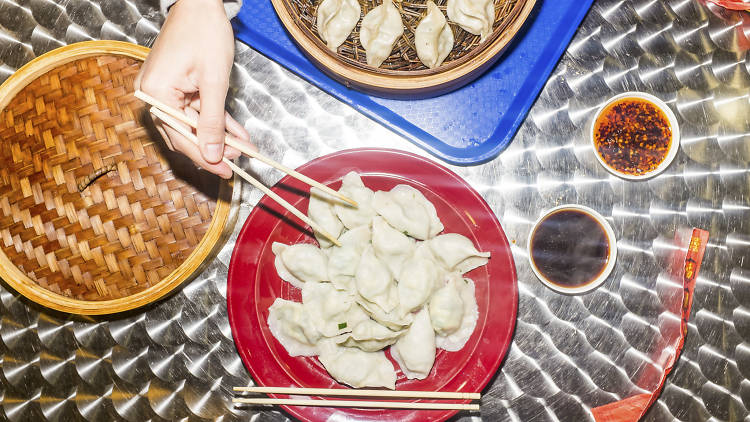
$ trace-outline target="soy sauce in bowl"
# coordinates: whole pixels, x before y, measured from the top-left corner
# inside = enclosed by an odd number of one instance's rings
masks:
[[[532,268],[542,282],[554,290],[564,293],[580,293],[593,289],[604,281],[613,267],[616,253],[616,245],[613,231],[604,218],[593,210],[580,206],[571,205],[552,209],[538,221],[529,237],[529,257]]]

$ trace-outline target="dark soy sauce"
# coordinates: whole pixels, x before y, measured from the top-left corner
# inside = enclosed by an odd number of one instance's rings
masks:
[[[603,226],[592,216],[582,211],[574,209],[562,209],[547,216],[538,224],[531,238],[531,257],[538,271],[550,282],[560,286],[569,288],[581,286],[590,283],[600,276],[607,265],[609,257],[609,240]]]

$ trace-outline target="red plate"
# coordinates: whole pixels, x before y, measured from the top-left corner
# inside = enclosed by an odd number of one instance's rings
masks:
[[[469,237],[480,250],[492,252],[488,265],[479,268],[466,275],[475,281],[479,312],[477,327],[465,347],[456,353],[438,349],[435,365],[426,380],[409,380],[398,370],[396,389],[410,390],[478,392],[484,388],[497,370],[510,344],[516,320],[517,290],[515,267],[507,239],[496,217],[481,196],[456,174],[429,160],[403,151],[378,149],[356,149],[339,152],[316,159],[300,167],[298,171],[335,189],[339,188],[341,178],[351,170],[360,173],[366,186],[374,190],[389,190],[397,184],[408,184],[418,189],[434,204],[447,232],[459,233]],[[276,241],[290,244],[303,242],[316,243],[314,239],[290,213],[268,198],[264,196],[248,217],[236,242],[229,268],[227,294],[229,320],[236,345],[242,360],[259,386],[292,386],[326,388],[347,388],[331,378],[316,357],[291,357],[272,335],[267,326],[268,308],[277,297],[301,301],[300,291],[280,279],[275,270],[271,244]],[[336,419],[423,421],[430,420],[445,420],[457,411],[421,410],[383,410],[281,406],[299,419],[320,421]],[[302,211],[307,211],[309,186],[287,176],[274,187],[274,191]],[[284,394],[271,396],[277,398],[285,398]]]

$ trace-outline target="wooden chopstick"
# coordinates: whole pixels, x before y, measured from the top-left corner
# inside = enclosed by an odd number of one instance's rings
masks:
[[[315,231],[324,236],[334,244],[341,247],[341,243],[338,240],[319,225],[295,208],[285,200],[268,188],[230,160],[225,157],[222,161],[226,163],[237,174],[267,195],[309,226]],[[150,112],[176,130],[183,136],[192,142],[198,145],[198,140],[196,136],[183,125],[180,121],[155,107],[151,107]]]
[[[252,387],[234,387],[233,390],[237,392],[276,394],[328,396],[380,397],[401,398],[453,399],[468,400],[478,400],[482,397],[480,393],[429,391],[386,390],[360,389],[336,389],[314,388],[282,387],[269,387],[256,386]]]
[[[229,136],[225,136],[225,140],[226,144],[235,148],[244,154],[256,159],[281,171],[311,186],[313,186],[356,207],[357,203],[353,200],[323,184],[277,162],[253,150]],[[137,89],[134,94],[137,98],[166,113],[189,126],[193,128],[197,128],[197,122],[182,112]]]
[[[435,403],[401,402],[362,401],[354,400],[325,400],[303,399],[282,399],[260,398],[234,398],[233,403],[264,405],[280,405],[303,406],[330,407],[376,408],[407,409],[449,410],[471,410],[478,411],[480,408],[479,404],[447,403]]]

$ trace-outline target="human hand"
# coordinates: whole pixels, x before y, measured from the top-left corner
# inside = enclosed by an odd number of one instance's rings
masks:
[[[154,117],[155,124],[169,147],[185,154],[201,167],[224,178],[231,178],[232,172],[228,165],[221,161],[224,157],[232,159],[240,155],[239,151],[224,144],[225,130],[239,141],[251,146],[249,134],[241,125],[225,112],[225,103],[229,77],[234,57],[234,39],[232,30],[220,0],[179,0],[171,9],[150,53],[143,64],[140,73],[135,82],[135,87],[168,105],[183,111],[189,116],[198,120],[197,136],[200,146],[194,144],[168,125]]]

